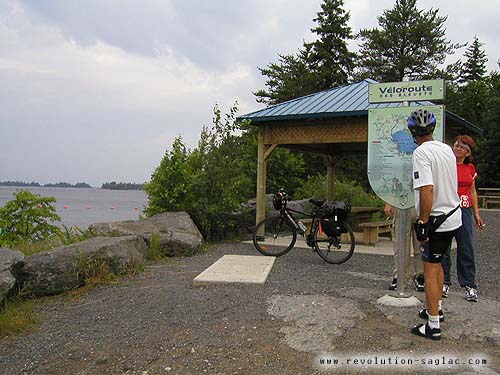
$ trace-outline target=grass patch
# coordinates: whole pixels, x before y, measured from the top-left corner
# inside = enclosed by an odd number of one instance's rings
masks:
[[[5,337],[13,334],[17,334],[34,330],[40,320],[35,311],[36,307],[36,301],[28,299],[26,300],[18,297],[6,301],[0,313],[0,337]]]
[[[48,239],[34,242],[26,241],[21,241],[14,245],[13,248],[22,252],[26,256],[30,256],[42,252],[51,250],[61,245],[59,239],[55,237]]]
[[[160,236],[156,233],[152,233],[150,244],[147,255],[147,258],[150,260],[156,261],[164,259],[166,256],[165,252],[162,249],[160,243]]]
[[[57,233],[43,240],[37,241],[33,241],[23,240],[16,243],[11,247],[22,252],[26,256],[30,256],[42,252],[51,250],[58,247],[83,241],[96,236],[96,232],[88,228],[83,230],[75,226],[70,228],[63,225],[62,229],[58,229]]]
[[[112,284],[116,282],[119,276],[134,276],[145,269],[144,263],[135,258],[124,264],[116,258],[107,258],[93,257],[89,258],[84,254],[80,254],[80,257],[75,261],[76,276],[80,281],[81,287],[70,292],[73,297],[84,295],[94,288],[100,285]]]

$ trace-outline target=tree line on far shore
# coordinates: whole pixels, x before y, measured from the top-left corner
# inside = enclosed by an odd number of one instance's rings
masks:
[[[92,188],[92,186],[84,182],[80,182],[75,184],[65,182],[51,183],[45,184],[43,185],[37,182],[10,181],[0,181],[0,186],[25,187],[53,187],[76,188]],[[122,182],[117,183],[113,181],[102,184],[101,189],[120,190],[143,190],[143,184],[128,183]]]
[[[102,184],[101,188],[103,189],[118,190],[143,190],[143,184],[130,183],[120,182],[118,183],[113,181],[113,182],[106,183]]]
[[[92,186],[84,182],[80,182],[75,184],[67,183],[69,182],[48,183],[43,185],[37,182],[32,182],[12,181],[0,181],[0,186],[26,187],[52,187],[85,188],[91,188]]]

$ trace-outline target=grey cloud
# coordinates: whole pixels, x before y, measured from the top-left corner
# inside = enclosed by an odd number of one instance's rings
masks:
[[[60,28],[67,37],[83,45],[92,44],[99,40],[131,52],[154,57],[160,49],[166,47],[175,50],[196,64],[216,70],[238,61],[248,61],[252,66],[263,65],[276,57],[276,52],[293,53],[301,44],[302,31],[307,32],[313,24],[312,19],[320,6],[315,2],[305,2],[298,0],[269,2],[264,0],[240,1],[180,0],[140,2],[133,0],[88,0],[83,2],[78,0],[22,0],[30,11],[30,16],[39,22],[48,22]],[[268,23],[271,14],[281,26],[273,29]],[[293,26],[298,34],[293,35],[287,31]],[[309,8],[308,12],[297,11],[298,7]],[[254,52],[256,48],[260,49],[259,53]]]

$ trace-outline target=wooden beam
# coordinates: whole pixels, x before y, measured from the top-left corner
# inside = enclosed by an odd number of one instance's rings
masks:
[[[324,197],[328,200],[333,200],[334,194],[334,159],[332,155],[326,155],[325,157],[327,165],[327,169],[326,188],[326,197]]]
[[[264,156],[264,160],[266,160],[267,161],[272,152],[275,150],[278,145],[279,144],[273,144],[269,146],[265,152]]]
[[[264,127],[260,127],[258,131],[258,146],[257,175],[256,200],[257,198],[256,207],[256,224],[265,218],[265,203],[266,185],[267,163],[265,156],[266,152],[264,141],[264,134],[265,130]]]

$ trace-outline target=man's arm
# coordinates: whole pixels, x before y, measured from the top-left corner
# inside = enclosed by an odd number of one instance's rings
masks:
[[[419,219],[426,223],[428,222],[430,214],[432,209],[433,199],[433,185],[426,185],[419,188],[420,200],[420,208],[419,213],[420,211]]]

